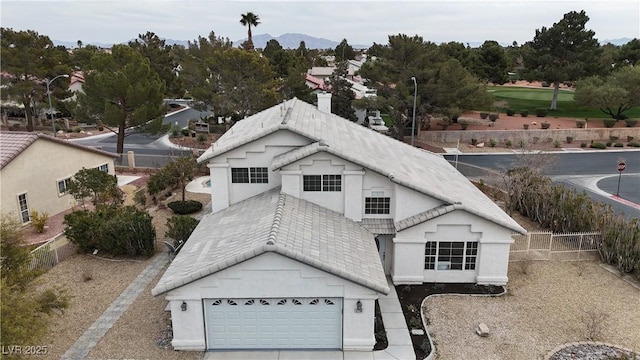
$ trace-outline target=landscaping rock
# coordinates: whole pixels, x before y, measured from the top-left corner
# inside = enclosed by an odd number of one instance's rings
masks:
[[[476,331],[477,334],[481,337],[488,337],[490,333],[488,326],[484,323],[480,323],[477,328]]]

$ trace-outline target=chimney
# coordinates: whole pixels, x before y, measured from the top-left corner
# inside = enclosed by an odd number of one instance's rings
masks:
[[[319,111],[326,113],[331,113],[331,98],[332,94],[330,93],[323,92],[317,94],[317,107]]]

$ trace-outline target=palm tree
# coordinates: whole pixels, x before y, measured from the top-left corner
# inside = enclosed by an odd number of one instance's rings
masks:
[[[259,16],[251,12],[247,12],[246,14],[242,14],[242,19],[241,17],[240,23],[244,26],[248,26],[248,38],[247,42],[251,49],[252,47],[253,49],[252,34],[251,27],[254,26],[254,27],[259,25],[260,23],[259,19],[260,20]]]

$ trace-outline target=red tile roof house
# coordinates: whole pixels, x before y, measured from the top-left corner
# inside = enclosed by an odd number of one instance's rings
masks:
[[[57,214],[67,211],[75,205],[75,200],[66,190],[68,182],[74,174],[83,168],[96,168],[115,175],[114,159],[118,155],[73,143],[42,134],[22,132],[0,132],[0,210],[2,214],[12,214],[25,226],[30,224],[30,211],[35,210],[41,213],[46,212],[52,217]]]

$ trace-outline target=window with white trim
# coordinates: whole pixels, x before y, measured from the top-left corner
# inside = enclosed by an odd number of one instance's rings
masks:
[[[28,202],[27,197],[27,193],[23,193],[18,195],[18,200],[20,212],[22,223],[26,223],[30,221]]]
[[[425,243],[425,270],[475,270],[476,264],[478,246],[478,242],[454,242],[448,241],[434,242],[433,241]]]
[[[63,195],[67,193],[71,178],[65,178],[67,179],[59,180],[58,179],[57,184],[58,192],[59,196]]]
[[[390,197],[365,197],[365,214],[390,214]]]
[[[303,175],[303,191],[318,192],[341,192],[341,175]]]
[[[95,169],[97,169],[104,172],[108,173],[109,170],[108,165],[109,164],[104,164],[99,166]]]
[[[249,168],[231,168],[232,183],[268,183],[268,169],[265,167],[253,167]]]

